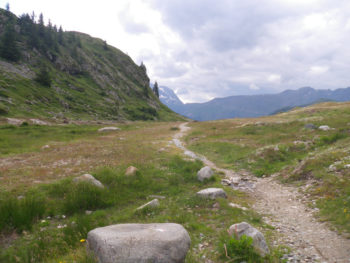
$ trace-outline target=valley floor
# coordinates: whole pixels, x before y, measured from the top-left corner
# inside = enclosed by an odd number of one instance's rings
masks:
[[[265,178],[258,178],[249,176],[218,167],[212,162],[203,156],[198,155],[184,147],[178,140],[186,134],[189,130],[186,122],[179,126],[181,131],[174,136],[175,143],[184,151],[185,155],[195,159],[200,159],[206,165],[225,174],[227,180],[246,178],[245,182],[250,182],[250,187],[237,187],[253,196],[254,202],[251,208],[264,215],[264,221],[274,227],[280,234],[274,244],[277,245],[285,245],[291,247],[294,251],[287,257],[290,261],[299,260],[303,262],[317,262],[315,261],[346,263],[350,262],[350,240],[329,229],[329,225],[316,220],[313,214],[314,210],[307,206],[305,201],[306,197],[301,194],[295,187],[282,185],[276,181],[273,177]]]

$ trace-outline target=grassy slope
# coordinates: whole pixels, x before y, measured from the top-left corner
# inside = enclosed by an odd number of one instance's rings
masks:
[[[311,199],[317,200],[317,205],[320,209],[319,216],[324,220],[329,220],[342,232],[344,231],[350,233],[350,169],[344,166],[350,163],[350,103],[323,103],[301,109],[296,109],[289,112],[273,116],[256,119],[235,119],[192,124],[193,129],[191,134],[186,138],[189,148],[205,155],[211,160],[223,167],[227,167],[235,170],[246,169],[253,172],[257,176],[270,175],[278,172],[282,181],[295,183],[300,186],[311,185],[307,189],[303,188],[309,195]],[[328,131],[315,130],[303,128],[306,123],[312,123],[317,126],[327,125],[335,129]],[[333,164],[334,168],[328,169]]]
[[[222,242],[227,242],[226,229],[232,224],[243,221],[249,222],[263,230],[271,242],[271,229],[261,221],[260,216],[250,210],[246,211],[228,206],[229,201],[249,207],[250,200],[243,194],[227,187],[228,200],[218,200],[220,208],[214,207],[215,201],[203,201],[195,197],[196,192],[207,187],[222,187],[218,175],[209,182],[201,183],[196,180],[196,173],[203,165],[199,162],[186,161],[178,156],[179,150],[167,144],[176,130],[173,123],[155,123],[140,122],[120,125],[121,131],[102,134],[96,132],[97,127],[90,126],[18,127],[15,132],[16,136],[10,136],[14,131],[5,127],[2,131],[3,136],[7,131],[9,143],[15,145],[15,141],[25,137],[27,142],[20,147],[24,154],[8,155],[0,160],[1,164],[0,227],[4,236],[0,243],[3,248],[0,254],[0,262],[61,262],[94,262],[86,254],[85,245],[79,241],[85,238],[88,231],[98,226],[128,222],[175,222],[183,225],[188,231],[193,242],[186,262],[203,262],[203,256],[217,262],[226,262]],[[72,176],[81,174],[85,172],[91,173],[109,187],[103,190],[96,189],[84,184],[76,185],[72,183]],[[135,208],[150,200],[150,194],[162,195],[167,198],[160,200],[161,205],[158,209],[136,213]],[[140,169],[136,176],[126,177],[123,172],[130,164]],[[265,259],[269,262],[276,262],[278,250],[275,249],[271,258]],[[42,136],[35,135],[48,128],[52,137]],[[36,147],[46,144],[51,146],[47,149],[31,151]],[[18,231],[12,235],[11,241],[5,239],[14,230]],[[84,210],[93,210],[92,215],[86,215]],[[18,200],[19,194],[25,198]],[[80,134],[79,138],[75,137],[76,132]],[[8,211],[17,211],[14,215]]]
[[[130,57],[116,48],[105,44],[101,39],[93,38],[88,35],[76,32],[63,32],[63,44],[59,44],[57,49],[46,47],[46,51],[30,48],[27,43],[27,37],[17,33],[18,45],[22,53],[21,60],[16,63],[10,63],[0,59],[0,117],[36,117],[80,119],[91,120],[99,119],[120,120],[161,120],[166,121],[183,120],[183,118],[171,111],[158,100],[149,87],[149,79],[144,69],[134,63]],[[46,87],[33,80],[42,67],[49,71],[52,81],[51,87]],[[5,24],[7,15],[5,11],[0,8],[0,21]],[[13,20],[18,21],[14,15]],[[2,32],[0,27],[0,38]]]

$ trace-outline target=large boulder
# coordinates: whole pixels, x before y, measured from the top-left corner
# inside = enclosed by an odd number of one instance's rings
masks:
[[[113,131],[117,131],[121,129],[117,127],[104,127],[99,129],[98,128],[98,132],[104,132]]]
[[[206,166],[202,168],[198,171],[197,176],[198,180],[202,182],[206,179],[210,179],[213,175],[214,173],[210,167],[208,166]]]
[[[198,196],[204,198],[211,199],[215,199],[220,197],[223,198],[227,198],[227,196],[224,190],[220,188],[209,188],[202,190],[198,192],[197,193]]]
[[[304,126],[305,129],[309,129],[313,130],[317,129],[317,125],[316,127],[315,125],[311,123],[308,123],[304,125]]]
[[[236,224],[232,225],[231,225],[228,231],[230,235],[234,236],[235,238],[240,239],[242,235],[245,235],[252,238],[253,240],[253,245],[255,249],[260,255],[264,257],[266,255],[270,253],[269,249],[267,245],[264,237],[262,233],[255,228],[253,227],[249,224],[245,222],[244,222]]]
[[[113,225],[94,229],[88,233],[88,246],[97,258],[99,263],[112,263],[116,262],[127,263],[179,263],[184,262],[191,241],[188,233],[181,225],[172,223],[156,224],[125,224]]]
[[[74,182],[87,182],[100,188],[104,188],[104,185],[98,180],[94,178],[95,177],[89,174],[85,174],[83,175],[82,175],[73,179]]]

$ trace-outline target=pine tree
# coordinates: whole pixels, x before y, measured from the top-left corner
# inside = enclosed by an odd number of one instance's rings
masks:
[[[0,51],[0,56],[5,59],[7,60],[17,62],[20,58],[20,52],[16,42],[16,33],[13,25],[12,24],[8,24],[5,29],[5,31],[3,35],[1,40]]]
[[[6,11],[10,12],[8,11],[10,11],[10,6],[8,2],[6,5]]]
[[[159,93],[158,84],[156,80],[153,87],[153,91],[155,95],[159,98]]]
[[[59,44],[63,45],[64,44],[63,35],[63,31],[62,26],[60,26],[58,32],[58,40]]]
[[[37,73],[35,80],[39,83],[44,86],[49,87],[51,86],[51,78],[49,73],[47,69],[43,66],[42,66],[39,72],[40,73]]]

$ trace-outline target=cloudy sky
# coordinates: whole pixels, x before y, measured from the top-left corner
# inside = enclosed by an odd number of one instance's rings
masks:
[[[246,94],[270,93],[307,86],[322,89],[328,88],[332,89],[350,87],[350,1],[346,0],[165,0],[82,0],[62,0],[58,1],[40,0],[0,0],[0,6],[4,7],[9,1],[11,11],[18,15],[35,11],[36,15],[41,12],[55,24],[63,26],[64,30],[76,30],[104,39],[110,44],[129,54],[138,65],[143,60],[153,83],[156,79],[159,84],[172,88],[184,102],[203,102],[215,97]]]

